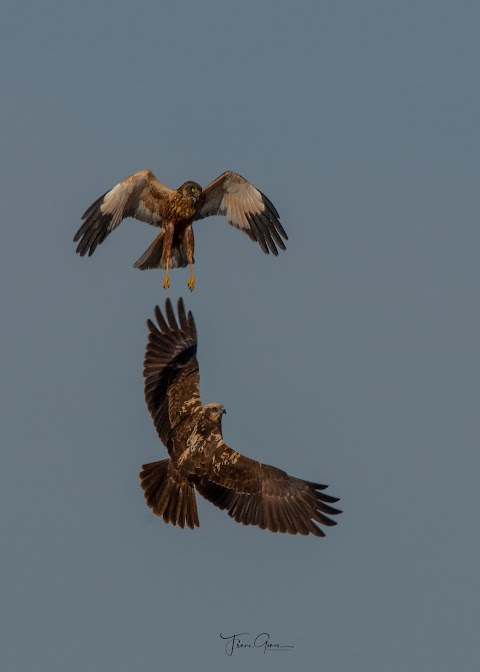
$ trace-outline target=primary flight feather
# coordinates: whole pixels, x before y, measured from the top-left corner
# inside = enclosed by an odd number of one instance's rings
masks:
[[[197,335],[192,312],[186,313],[182,299],[178,303],[178,320],[169,299],[166,303],[164,316],[157,305],[155,310],[156,324],[148,320],[149,335],[144,364],[145,398],[159,436],[169,453],[169,458],[143,465],[140,475],[141,483],[148,506],[167,523],[193,528],[199,525],[195,494],[195,490],[214,505],[227,511],[237,522],[283,533],[324,536],[324,532],[318,524],[328,527],[337,524],[329,516],[340,514],[340,510],[330,505],[339,499],[322,492],[328,486],[292,477],[282,470],[245,457],[228,446],[223,440],[221,421],[226,409],[219,403],[202,404],[199,391],[199,368],[197,358]]]
[[[209,216],[226,215],[228,223],[248,235],[252,241],[258,242],[264,253],[278,255],[278,248],[285,250],[284,242],[288,237],[279,220],[278,212],[266,196],[240,175],[231,171],[224,172],[204,189],[195,182],[187,181],[174,191],[161,184],[150,170],[141,170],[120,182],[94,202],[83,215],[84,222],[75,235],[74,242],[79,242],[76,250],[81,256],[92,255],[98,245],[128,216],[160,228],[160,232],[149,247],[133,266],[140,269],[165,268],[164,289],[170,286],[168,269],[190,266],[189,290],[193,291],[195,284],[193,269],[194,259],[194,238],[192,223]]]

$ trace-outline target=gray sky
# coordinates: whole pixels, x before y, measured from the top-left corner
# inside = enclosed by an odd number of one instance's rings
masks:
[[[1,575],[0,667],[8,672],[69,670],[79,672],[181,669],[235,670],[442,671],[477,669],[479,663],[478,542],[479,403],[479,95],[478,82],[480,8],[476,2],[192,2],[24,2],[4,1],[0,45],[1,95],[0,124],[3,239],[0,254],[2,313],[1,395],[3,447],[0,473]],[[162,273],[131,268],[156,233],[146,225],[128,220],[87,260],[75,255],[72,240],[85,208],[109,187],[140,168],[149,168],[170,188],[192,178],[204,186],[224,170],[237,170],[265,192],[276,205],[290,238],[287,252],[273,259],[218,217],[196,224],[196,291],[187,294],[188,271],[172,271],[170,297],[184,296],[198,323],[202,399],[225,404],[224,438],[235,449],[301,477],[328,483],[345,512],[324,540],[273,534],[237,524],[199,497],[200,529],[193,532],[167,526],[147,509],[137,476],[142,463],[165,457],[144,402],[141,370],[146,338],[145,321],[165,298]],[[219,634],[268,632],[273,642],[295,646],[289,654],[242,650],[227,658]]]

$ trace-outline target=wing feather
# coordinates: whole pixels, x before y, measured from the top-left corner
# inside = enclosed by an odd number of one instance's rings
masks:
[[[285,245],[282,238],[287,241],[288,237],[279,220],[279,214],[267,197],[254,186],[241,176],[231,171],[227,171],[218,177],[203,190],[203,204],[195,218],[199,220],[209,216],[226,215],[229,224],[247,234],[251,240],[259,243],[262,250],[267,254],[271,251],[273,255],[278,255],[278,248],[285,250]]]
[[[122,181],[100,197],[87,209],[82,217],[84,222],[75,235],[74,242],[79,242],[76,251],[83,257],[86,253],[91,256],[99,244],[127,217],[132,217],[143,222],[159,227],[163,218],[165,205],[174,192],[161,184],[149,170],[141,170]]]
[[[182,298],[178,303],[178,323],[169,298],[165,303],[165,317],[157,306],[154,311],[158,326],[151,321],[147,322],[149,333],[144,363],[145,399],[160,438],[172,456],[174,456],[174,439],[184,433],[187,437],[195,421],[196,414],[200,412],[202,408],[199,391],[199,370],[196,356],[197,346],[196,327],[191,313],[186,314]]]
[[[337,515],[342,512],[328,504],[339,500],[322,492],[326,486],[292,477],[285,472],[272,466],[266,465],[238,454],[222,442],[214,449],[209,457],[210,464],[196,486],[199,493],[216,506],[227,511],[232,518],[246,525],[255,525],[273,532],[296,534],[324,536],[324,532],[316,523],[329,527],[337,523],[327,516]]]

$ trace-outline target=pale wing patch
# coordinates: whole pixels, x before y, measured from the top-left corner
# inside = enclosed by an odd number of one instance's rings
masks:
[[[252,186],[246,179],[235,173],[231,173],[225,181],[225,189],[228,193],[232,194],[244,191]]]
[[[225,199],[228,207],[232,208],[238,216],[238,213],[247,213],[251,214],[259,212],[264,212],[265,208],[261,193],[250,183],[239,175],[234,174],[225,181],[225,188],[227,199]]]
[[[249,230],[250,226],[245,215],[244,209],[241,206],[234,194],[226,194],[223,200],[225,204],[225,214],[227,214],[228,223],[236,228],[243,230]]]
[[[110,232],[118,226],[124,217],[124,212],[130,197],[135,189],[135,185],[132,183],[129,184],[119,183],[105,195],[104,200],[100,208],[101,214],[109,214],[113,217],[109,224],[108,229]]]

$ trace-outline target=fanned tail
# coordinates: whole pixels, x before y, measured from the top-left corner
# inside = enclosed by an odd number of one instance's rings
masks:
[[[160,268],[165,268],[165,264],[162,259],[164,232],[161,230],[153,242],[139,259],[135,262],[134,267],[142,270]],[[184,241],[174,238],[171,250],[169,265],[169,269],[176,268],[183,268],[189,265],[186,248]]]
[[[163,460],[143,465],[140,474],[141,484],[147,504],[157,516],[162,516],[165,522],[184,528],[185,524],[192,529],[199,524],[194,487],[186,481],[174,466],[170,459]]]

